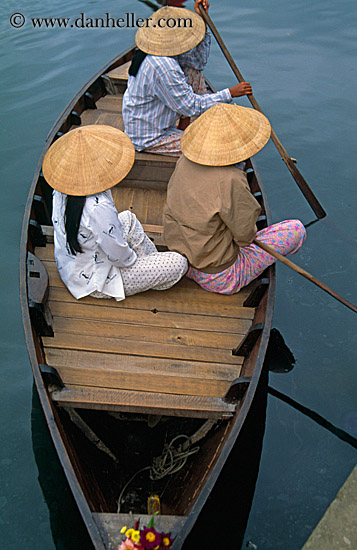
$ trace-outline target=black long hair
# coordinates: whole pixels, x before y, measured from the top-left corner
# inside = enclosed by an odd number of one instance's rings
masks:
[[[86,196],[76,196],[68,195],[66,200],[65,217],[65,228],[67,236],[67,244],[72,254],[75,255],[82,252],[82,249],[78,241],[78,232],[81,218],[84,206],[86,200]]]
[[[137,74],[141,65],[141,64],[144,60],[147,54],[142,51],[138,48],[135,53],[128,71],[129,75],[134,76],[134,78]]]

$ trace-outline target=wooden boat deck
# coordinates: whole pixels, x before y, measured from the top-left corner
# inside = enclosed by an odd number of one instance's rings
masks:
[[[46,246],[36,248],[35,254],[43,263],[48,273],[50,283],[49,306],[53,319],[54,336],[43,337],[42,341],[46,362],[58,372],[64,387],[53,391],[52,397],[58,404],[72,407],[211,418],[227,418],[233,415],[235,405],[224,400],[233,380],[239,377],[244,357],[231,353],[239,345],[251,326],[256,309],[242,306],[250,292],[249,286],[234,296],[212,294],[203,290],[194,282],[185,278],[172,288],[165,291],[150,291],[127,298],[123,302],[87,297],[78,301],[72,297],[60,279],[54,259],[53,243],[48,242]],[[136,152],[136,162],[128,175],[112,192],[118,211],[129,209],[135,213],[149,235],[160,249],[164,246],[161,235],[168,180],[175,167],[177,158]],[[94,109],[87,109],[81,115],[81,124],[107,124],[123,130],[121,111],[123,93],[119,92],[99,98]],[[125,88],[122,68],[112,82]],[[51,227],[44,230],[51,242]]]
[[[187,416],[210,418],[231,416],[234,406],[222,400],[234,379],[239,377],[243,358],[232,354],[250,328],[255,309],[242,306],[249,293],[249,288],[234,296],[224,296],[207,293],[186,277],[168,291],[150,291],[129,297],[120,302],[89,297],[78,300],[74,299],[60,279],[54,259],[52,243],[35,249],[35,253],[45,266],[50,280],[49,305],[53,320],[54,336],[42,337],[46,362],[56,369],[65,387],[52,393],[52,398],[60,404],[78,407]]]

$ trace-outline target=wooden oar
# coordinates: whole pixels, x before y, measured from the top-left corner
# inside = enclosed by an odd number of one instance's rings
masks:
[[[303,194],[316,215],[320,219],[325,217],[327,214],[313,193],[306,181],[297,168],[294,162],[281,143],[273,129],[271,129],[271,138],[282,158]],[[206,12],[202,6],[202,4],[199,4],[199,9],[202,16],[206,23],[210,28],[218,43],[222,51],[233,71],[239,82],[244,82],[245,80],[236,65],[234,61],[210,17]],[[258,103],[252,94],[247,96],[250,102],[254,108],[262,113],[263,112]]]
[[[357,307],[353,304],[342,297],[312,275],[297,265],[295,264],[275,250],[261,241],[254,239],[254,243],[262,249],[304,277],[328,293],[333,297],[349,308],[353,311],[357,313]]]

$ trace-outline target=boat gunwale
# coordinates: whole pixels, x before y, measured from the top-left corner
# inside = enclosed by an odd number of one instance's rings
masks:
[[[93,543],[98,550],[105,550],[106,547],[98,527],[93,519],[93,513],[90,509],[80,482],[76,474],[76,468],[71,459],[64,439],[61,433],[62,426],[39,369],[39,362],[35,342],[37,336],[34,332],[30,319],[27,294],[27,254],[29,250],[29,239],[28,230],[34,196],[39,179],[44,155],[51,144],[60,127],[65,123],[74,107],[92,85],[107,72],[126,62],[126,58],[136,46],[132,46],[107,63],[84,84],[64,109],[53,125],[47,137],[37,164],[25,207],[20,242],[19,273],[20,283],[20,300],[25,337],[28,352],[35,382],[48,427],[60,461],[81,515],[89,533]],[[269,268],[269,285],[264,317],[264,328],[254,347],[259,346],[252,377],[241,405],[237,409],[233,417],[229,422],[230,426],[222,443],[222,449],[205,479],[201,490],[187,517],[183,528],[177,536],[173,546],[173,550],[179,550],[192,528],[221,472],[244,423],[256,392],[263,365],[272,323],[275,288],[275,264]],[[271,215],[266,193],[254,160],[250,158],[263,199],[267,222],[271,223]]]

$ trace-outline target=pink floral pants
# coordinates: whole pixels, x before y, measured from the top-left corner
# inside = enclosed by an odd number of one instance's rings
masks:
[[[240,248],[237,259],[232,266],[219,273],[213,274],[204,273],[194,268],[190,267],[186,275],[187,277],[192,279],[207,291],[225,294],[232,294],[236,293],[243,287],[247,285],[262,273],[266,268],[274,263],[276,259],[253,243],[248,246]],[[296,253],[302,245],[306,236],[306,231],[302,223],[298,220],[286,220],[263,229],[256,234],[256,238],[274,249],[284,255]]]
[[[164,137],[158,143],[151,147],[146,148],[145,152],[161,154],[179,157],[181,154],[181,148],[180,143],[182,134],[182,130],[176,130],[176,132]],[[202,72],[192,68],[184,67],[183,72],[185,73],[187,82],[192,88],[195,93],[201,95],[207,93],[207,90],[204,78]]]

